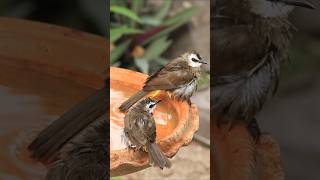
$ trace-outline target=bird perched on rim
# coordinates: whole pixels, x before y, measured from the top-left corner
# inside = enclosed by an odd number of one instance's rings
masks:
[[[121,112],[126,112],[133,105],[146,95],[153,92],[154,94],[151,96],[155,96],[159,90],[163,90],[169,92],[175,98],[179,100],[186,100],[190,105],[190,98],[197,89],[197,81],[200,76],[201,68],[202,64],[207,64],[199,54],[195,51],[191,51],[183,54],[170,62],[148,78],[145,83],[142,89],[132,96],[122,104],[119,108]]]
[[[129,147],[133,147],[144,150],[148,153],[149,157],[149,163],[152,165],[163,169],[164,167],[169,168],[171,167],[171,163],[168,159],[162,152],[156,143],[156,125],[155,121],[153,117],[153,112],[156,106],[161,100],[156,101],[148,97],[140,101],[127,112],[124,118],[124,129],[125,141]]]
[[[50,164],[50,168],[46,178],[47,180],[80,179],[92,180],[101,179],[105,179],[107,176],[107,163],[109,163],[105,156],[108,150],[106,141],[108,124],[107,123],[106,115],[107,111],[107,88],[105,86],[72,108],[39,133],[38,135],[28,147],[32,154],[31,157],[46,164]]]
[[[295,7],[314,8],[312,4],[305,0],[221,0],[216,2],[214,10],[214,14],[211,18],[212,27],[211,32],[212,36],[211,43],[211,53],[214,59],[213,64],[213,111],[218,114],[220,121],[241,120],[249,121],[249,130],[255,130],[250,132],[259,134],[259,129],[256,123],[255,116],[262,108],[267,98],[276,91],[279,79],[280,65],[288,59],[287,53],[290,42],[292,26],[288,19],[288,15]]]

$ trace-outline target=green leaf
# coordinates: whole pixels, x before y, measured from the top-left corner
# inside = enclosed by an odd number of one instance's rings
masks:
[[[143,3],[143,0],[133,0],[132,3],[132,8],[131,8],[134,13],[138,14],[141,7]],[[136,26],[136,22],[135,21],[131,21],[131,27],[135,27]]]
[[[111,65],[114,67],[119,67],[121,65],[120,61],[118,61],[114,63]]]
[[[122,15],[131,19],[138,22],[141,22],[141,20],[136,13],[125,7],[115,5],[111,5],[113,6],[110,6],[110,12],[111,12]]]
[[[144,16],[142,17],[141,18],[141,23],[146,25],[157,26],[158,26],[163,22],[151,16]]]
[[[206,72],[203,72],[200,77],[198,84],[198,89],[201,90],[206,88],[209,87],[210,83],[210,73]]]
[[[116,62],[123,54],[127,49],[128,48],[131,41],[132,40],[127,40],[127,41],[120,43],[112,52],[111,50],[110,64],[112,64],[116,63]]]
[[[184,23],[190,20],[192,16],[193,16],[198,12],[200,8],[197,6],[193,7],[192,7],[184,10],[178,13],[172,17],[168,19],[163,22],[163,25],[171,25],[179,23]]]
[[[171,6],[172,1],[171,0],[168,0],[164,1],[161,7],[154,17],[156,20],[161,21],[166,17]]]
[[[179,27],[190,20],[192,16],[193,16],[198,12],[200,8],[198,7],[193,7],[182,11],[183,12],[180,12],[174,16],[164,21],[162,25],[169,26],[169,27],[159,32],[153,36],[144,41],[143,45],[145,45],[149,43],[154,40],[166,35],[167,35],[178,28]]]
[[[132,3],[132,11],[136,13],[137,15],[143,3],[143,0],[133,0]]]
[[[167,36],[155,40],[155,41],[151,44],[147,47],[145,53],[143,57],[135,58],[134,60],[137,67],[144,73],[148,74],[149,72],[149,68],[150,64],[149,64],[151,60],[157,60],[162,53],[166,51],[169,46],[170,46],[172,42],[171,40],[167,40]]]
[[[122,178],[120,177],[112,177],[109,179],[114,180],[122,180]]]
[[[166,17],[171,5],[172,0],[168,0],[164,1],[158,12],[155,15],[151,16],[145,16],[141,17],[142,22],[140,23],[153,26],[160,26],[158,25],[162,24],[163,19]]]
[[[162,66],[166,65],[168,63],[168,59],[162,57],[158,57],[156,60],[157,63]]]
[[[149,64],[148,60],[142,57],[143,58],[135,58],[134,61],[136,65],[139,69],[140,71],[146,74],[150,73],[149,72]]]
[[[149,61],[158,57],[165,51],[166,51],[169,46],[170,46],[172,42],[171,40],[167,40],[167,36],[160,38],[151,43],[146,49],[145,53],[143,57]]]
[[[126,26],[121,26],[123,27],[112,28],[110,31],[110,41],[113,42],[117,41],[120,38],[124,35],[134,34],[138,34],[143,32],[143,31],[138,29],[132,28],[130,28]]]

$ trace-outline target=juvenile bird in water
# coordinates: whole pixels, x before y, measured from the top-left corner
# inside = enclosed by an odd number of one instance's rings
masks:
[[[149,161],[151,165],[156,166],[162,169],[165,167],[167,168],[171,167],[171,163],[168,159],[162,152],[156,143],[156,125],[155,121],[153,117],[153,112],[156,106],[161,100],[156,101],[148,97],[144,99],[139,102],[131,109],[127,112],[124,118],[124,134],[127,139],[127,143],[130,147],[134,147],[140,149],[146,150],[149,156]]]
[[[220,121],[229,122],[235,120],[243,120],[248,122],[250,131],[254,136],[259,135],[260,132],[255,119],[256,114],[261,110],[267,98],[276,91],[279,79],[280,65],[287,60],[287,53],[290,42],[292,26],[288,19],[288,14],[296,7],[315,8],[312,4],[305,0],[218,0],[216,4],[213,17],[211,19],[212,26],[211,33],[212,37],[211,42],[211,52],[213,59],[213,97],[212,101],[213,105],[213,111],[218,114]]]
[[[28,147],[32,154],[32,158],[40,161],[46,164],[50,164],[48,173],[46,177],[47,180],[81,180],[103,180],[109,177],[107,173],[108,163],[107,157],[109,143],[107,141],[107,129],[109,126],[106,115],[107,111],[107,88],[104,87],[69,110],[46,128],[39,133],[39,134]]]
[[[202,64],[207,64],[200,55],[196,51],[191,51],[183,54],[170,62],[147,79],[142,89],[132,96],[122,104],[119,108],[121,112],[126,112],[133,105],[146,95],[153,92],[156,93],[160,90],[163,90],[168,92],[175,98],[179,100],[186,100],[190,105],[190,98],[197,89],[197,81],[200,76],[201,68]]]

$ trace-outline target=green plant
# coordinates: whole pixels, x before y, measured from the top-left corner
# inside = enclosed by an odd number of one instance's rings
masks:
[[[120,177],[111,177],[111,180],[122,180],[122,178]]]
[[[110,8],[111,18],[110,42],[112,47],[111,52],[110,64],[114,66],[120,66],[128,68],[135,68],[145,73],[149,73],[151,68],[157,66],[161,66],[167,63],[167,59],[161,56],[170,46],[172,43],[169,34],[186,23],[198,12],[199,8],[194,6],[181,11],[172,16],[167,16],[172,4],[172,0],[165,0],[159,8],[146,12],[141,9],[145,9],[145,0],[131,0],[130,2],[123,0],[111,0]]]

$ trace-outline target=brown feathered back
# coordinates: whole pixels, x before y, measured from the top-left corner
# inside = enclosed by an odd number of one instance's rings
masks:
[[[132,144],[138,147],[139,148],[144,146],[148,143],[146,142],[151,142],[151,143],[155,142],[156,136],[156,124],[154,119],[151,114],[146,111],[144,105],[146,105],[142,102],[138,102],[140,103],[134,107],[125,115],[124,122],[125,123],[124,130]]]
[[[158,90],[170,90],[182,87],[187,84],[191,82],[194,78],[199,76],[200,72],[200,68],[193,68],[189,66],[186,60],[188,58],[182,55],[182,56],[175,59],[170,62],[154,74],[149,77],[145,83],[143,90],[147,91]]]

